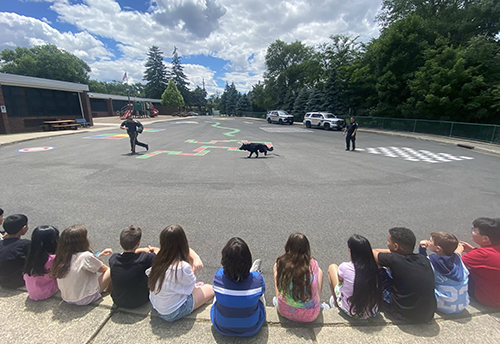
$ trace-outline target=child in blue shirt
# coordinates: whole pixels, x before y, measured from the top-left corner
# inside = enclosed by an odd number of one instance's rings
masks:
[[[213,287],[215,294],[215,300],[211,310],[211,318],[214,328],[223,335],[248,337],[256,334],[261,328],[265,320],[265,303],[263,297],[265,290],[265,284],[264,279],[261,273],[257,271],[260,267],[260,260],[256,260],[252,266],[252,257],[249,249],[246,243],[240,238],[235,237],[229,240],[223,249],[221,263],[223,267],[216,272],[213,282]]]
[[[419,248],[419,253],[427,256],[427,248],[436,254],[428,256],[434,271],[435,279],[435,293],[437,301],[437,310],[443,313],[452,314],[462,312],[469,303],[468,286],[468,278],[469,272],[463,263],[461,257],[455,251],[459,243],[458,239],[454,235],[444,232],[432,232],[429,240],[421,240]]]

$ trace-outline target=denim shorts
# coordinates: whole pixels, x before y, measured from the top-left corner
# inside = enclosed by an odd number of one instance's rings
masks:
[[[166,315],[160,314],[158,313],[159,317],[166,321],[171,322],[175,321],[184,317],[192,313],[194,305],[193,295],[191,293],[187,298],[187,299],[178,309],[171,313]]]

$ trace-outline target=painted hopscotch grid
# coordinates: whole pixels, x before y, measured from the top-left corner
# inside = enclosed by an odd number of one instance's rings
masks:
[[[377,148],[355,149],[361,151],[365,151],[371,154],[376,154],[394,158],[403,158],[404,160],[418,162],[438,163],[458,161],[469,160],[475,159],[473,157],[463,156],[455,156],[451,154],[447,153],[437,153],[431,152],[427,150],[416,150],[412,148],[406,147],[375,147]]]
[[[87,137],[83,137],[86,139],[117,139],[128,138],[128,134],[98,134],[100,135],[95,135]],[[149,132],[154,133],[152,132],[157,132],[165,130],[165,129],[150,128],[146,128],[142,131],[145,132]]]
[[[274,126],[276,127],[260,127],[258,128],[262,130],[271,133],[308,133],[313,132],[312,130],[300,128],[286,127],[278,127]]]
[[[140,159],[147,159],[156,156],[160,154],[166,154],[176,156],[204,156],[209,153],[213,149],[224,149],[228,151],[236,152],[239,151],[239,147],[235,147],[221,146],[213,145],[221,142],[224,143],[238,142],[239,143],[250,143],[250,141],[244,140],[213,140],[205,142],[190,139],[184,142],[187,143],[201,144],[203,145],[189,153],[180,151],[172,151],[160,150],[146,153],[135,158]],[[264,142],[267,146],[272,146],[272,142]]]

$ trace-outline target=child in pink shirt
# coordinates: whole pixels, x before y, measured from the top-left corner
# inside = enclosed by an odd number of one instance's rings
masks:
[[[35,228],[32,234],[30,249],[29,253],[26,259],[23,276],[30,300],[41,300],[49,298],[58,291],[57,280],[50,277],[50,270],[54,259],[60,232],[55,228],[51,226],[40,226]]]

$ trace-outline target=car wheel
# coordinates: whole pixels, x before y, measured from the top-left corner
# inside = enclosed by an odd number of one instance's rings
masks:
[[[281,119],[280,118],[278,122],[281,126],[283,124],[283,120]]]
[[[271,123],[271,119],[269,118],[267,118],[267,122],[270,123]]]
[[[330,130],[330,124],[326,123],[324,125],[324,130]]]
[[[341,131],[343,129],[339,126],[337,126],[337,131]]]
[[[293,125],[294,121],[293,123],[293,119],[292,122],[291,120],[289,124],[292,125]]]
[[[311,123],[310,122],[306,122],[305,126],[306,124],[306,128],[311,128]]]

